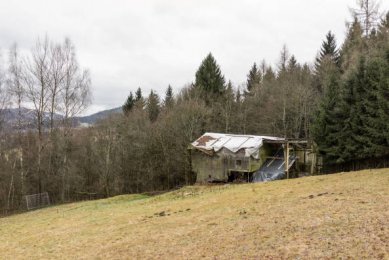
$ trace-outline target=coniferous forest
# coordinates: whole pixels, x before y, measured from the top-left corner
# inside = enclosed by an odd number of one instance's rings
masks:
[[[361,5],[353,14],[354,19],[348,23],[346,37],[343,42],[337,42],[336,37],[331,31],[323,33],[323,41],[318,43],[318,53],[311,64],[300,63],[286,45],[281,49],[278,64],[269,64],[264,60],[253,63],[252,67],[247,69],[247,83],[236,87],[224,74],[215,57],[210,53],[202,60],[199,56],[199,69],[193,72],[195,81],[177,89],[169,85],[164,95],[159,95],[155,90],[145,94],[140,87],[134,90],[129,89],[128,97],[123,99],[123,113],[115,115],[89,128],[73,128],[72,119],[79,114],[90,104],[91,80],[88,70],[80,67],[77,61],[76,48],[68,38],[59,43],[46,38],[38,41],[32,51],[25,58],[18,50],[17,44],[10,49],[8,62],[0,74],[0,109],[6,108],[10,100],[19,110],[20,120],[23,103],[33,104],[35,112],[35,128],[27,131],[22,128],[23,122],[18,122],[19,128],[11,132],[2,130],[0,138],[0,213],[12,212],[23,207],[23,195],[48,192],[52,203],[62,203],[77,200],[85,195],[94,197],[167,190],[194,183],[195,176],[191,169],[188,144],[205,132],[214,132],[277,136],[291,138],[303,138],[314,142],[323,159],[323,172],[327,172],[389,166],[389,12],[378,12]],[[59,120],[55,118],[55,112],[64,116]]]

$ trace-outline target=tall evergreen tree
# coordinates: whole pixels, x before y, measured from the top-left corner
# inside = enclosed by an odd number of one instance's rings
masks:
[[[299,65],[294,55],[292,55],[288,62],[287,69],[288,71],[292,71],[296,70],[299,66]]]
[[[266,82],[271,82],[275,80],[276,80],[276,75],[274,71],[270,65],[269,67],[267,67],[265,72],[263,76],[263,81]]]
[[[340,148],[339,139],[341,132],[343,122],[342,122],[345,116],[340,109],[340,84],[338,75],[331,74],[328,86],[327,87],[328,90],[321,101],[318,111],[316,112],[315,119],[312,124],[311,129],[311,134],[313,138],[318,145],[320,153],[324,156],[325,163],[332,163],[337,162],[340,156]]]
[[[220,96],[224,93],[225,89],[225,81],[224,77],[221,72],[220,68],[215,59],[210,52],[202,62],[199,68],[196,73],[195,78],[195,87],[200,88],[203,93],[203,97],[205,98],[207,104],[211,103],[210,96],[214,99]]]
[[[135,101],[133,95],[133,94],[131,91],[130,94],[127,98],[126,102],[125,103],[122,107],[122,109],[124,113],[124,114],[128,114],[130,112],[134,105]]]
[[[135,93],[135,101],[140,101],[142,98],[143,100],[142,91],[140,87],[139,86]]]
[[[147,100],[146,108],[148,113],[149,119],[152,122],[156,121],[156,120],[158,117],[160,110],[160,100],[158,94],[151,90]]]
[[[377,35],[376,39],[376,43],[377,47],[382,53],[379,54],[379,56],[383,56],[385,55],[384,52],[385,52],[387,47],[388,47],[389,37],[389,11],[388,11],[382,20],[378,27]]]
[[[374,58],[368,61],[363,55],[359,61],[356,70],[349,75],[344,87],[344,91],[341,102],[341,112],[344,117],[343,126],[338,136],[340,142],[337,148],[341,151],[339,157],[341,162],[348,161],[350,162],[366,158],[379,157],[388,153],[388,135],[387,133],[389,128],[387,123],[389,119],[388,112],[388,98],[384,96],[385,89],[389,93],[388,79],[389,75],[387,62],[380,58]]]
[[[280,53],[280,59],[278,65],[278,76],[286,71],[287,63],[290,58],[290,54],[288,49],[286,45],[284,44]]]
[[[380,105],[380,109],[378,113],[378,116],[379,114],[381,120],[380,125],[385,124],[385,126],[380,128],[382,128],[382,137],[386,142],[386,147],[385,154],[389,154],[389,99],[389,45],[386,50],[385,56],[385,62],[386,66],[387,67],[382,70],[384,79],[380,81],[379,90],[380,95],[379,93],[378,101]],[[389,11],[388,13],[388,19],[389,17]],[[388,32],[389,34],[389,29]]]
[[[260,85],[262,78],[261,72],[257,67],[256,63],[254,63],[250,70],[248,75],[247,76],[247,84],[246,82],[247,87],[247,91],[248,93],[252,93],[252,91]]]
[[[379,26],[379,30],[385,30],[386,28],[386,32],[389,32],[389,11],[387,11],[386,15],[384,17],[381,22]]]
[[[143,110],[145,106],[145,101],[142,94],[142,91],[140,87],[139,86],[135,93],[135,99],[134,106],[138,109],[139,109]]]
[[[174,104],[173,90],[171,86],[172,85],[168,85],[168,87],[165,94],[164,105],[167,108],[171,108]]]
[[[366,50],[366,43],[363,37],[363,31],[359,20],[355,16],[354,20],[349,27],[347,33],[346,38],[343,43],[340,52],[340,67],[345,78],[352,72],[352,71],[356,69],[359,60],[361,56],[365,54]]]
[[[339,69],[340,63],[340,58],[335,39],[335,36],[330,32],[327,33],[326,38],[323,42],[321,48],[320,52],[316,58],[314,72],[313,84],[319,94],[323,95],[326,90],[325,86],[329,85],[333,74],[337,74]]]
[[[334,64],[339,65],[340,58],[339,56],[339,52],[337,48],[336,40],[335,39],[335,35],[330,31],[326,34],[326,38],[323,42],[318,57],[316,57],[315,66],[315,71],[319,73],[322,64],[325,59],[330,59]]]
[[[235,100],[237,104],[238,102],[238,104],[242,102],[241,93],[239,88],[238,87],[236,94],[236,99]]]
[[[388,139],[389,128],[389,59],[386,60],[379,57],[368,61],[362,82],[365,94],[364,98],[361,100],[358,111],[360,115],[360,125],[357,125],[359,135],[357,135],[357,140],[362,144],[364,148],[361,152],[362,157],[379,157],[388,154],[389,150],[389,137]]]
[[[345,126],[343,130],[345,136],[342,140],[342,158],[347,161],[363,158],[363,150],[366,144],[365,134],[362,130],[362,118],[366,112],[363,106],[363,102],[366,97],[367,92],[366,71],[366,60],[364,56],[362,56],[359,61],[358,68],[350,75],[345,87],[346,91],[343,104],[344,106],[343,113],[349,117],[345,121]]]

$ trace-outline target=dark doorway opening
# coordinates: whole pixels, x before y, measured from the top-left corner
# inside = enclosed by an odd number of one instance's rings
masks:
[[[228,178],[228,182],[241,183],[243,183],[252,182],[253,178],[253,173],[251,172],[245,172],[231,171],[229,174]]]

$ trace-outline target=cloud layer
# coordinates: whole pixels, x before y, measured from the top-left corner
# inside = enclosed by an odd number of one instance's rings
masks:
[[[90,111],[113,107],[121,105],[130,91],[135,91],[139,85],[146,93],[153,89],[162,95],[169,83],[177,91],[184,85],[194,80],[194,74],[200,63],[207,53],[212,52],[219,63],[225,76],[237,85],[244,82],[247,73],[253,62],[259,62],[263,59],[274,65],[277,61],[280,49],[284,43],[300,62],[312,62],[326,33],[330,30],[334,32],[339,43],[343,40],[345,32],[345,21],[350,18],[348,7],[355,6],[355,0],[312,0],[308,1],[298,0],[291,1],[285,0],[262,1],[248,0],[233,1],[219,0],[194,0],[190,1],[174,0],[156,0],[138,1],[120,0],[110,1],[106,0],[28,1],[15,0],[11,1],[0,0],[0,48],[7,49],[15,40],[22,49],[30,49],[37,37],[47,34],[51,39],[60,40],[68,36],[75,43],[80,63],[91,70],[93,83],[94,103]],[[389,10],[389,2],[381,5],[383,10]]]

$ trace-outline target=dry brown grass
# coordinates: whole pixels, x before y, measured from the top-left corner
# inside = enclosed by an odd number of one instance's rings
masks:
[[[285,258],[312,259],[354,258],[363,259],[389,259],[389,169],[311,177],[267,183],[205,187],[199,186],[187,187],[177,191],[154,197],[146,198],[138,195],[120,196],[109,199],[64,205],[40,210],[0,219],[0,259],[23,259],[90,259],[200,259],[281,259]]]

